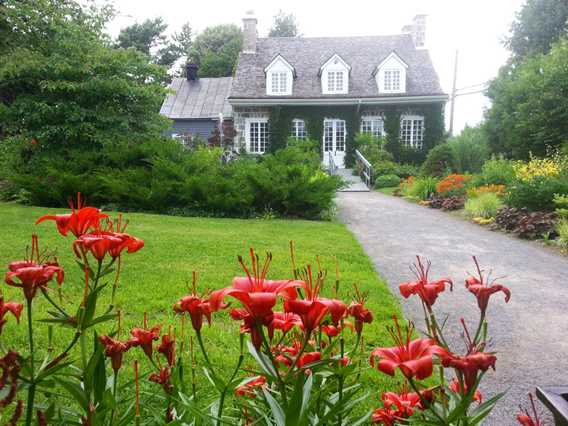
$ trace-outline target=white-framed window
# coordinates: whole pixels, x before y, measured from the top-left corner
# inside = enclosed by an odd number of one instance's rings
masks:
[[[272,94],[286,94],[288,90],[287,89],[288,85],[287,84],[287,72],[271,72],[271,88]]]
[[[369,134],[377,138],[383,137],[385,135],[384,130],[384,122],[382,117],[378,116],[363,116],[361,120],[360,132],[362,133]]]
[[[421,149],[423,148],[424,130],[424,120],[423,116],[407,115],[401,118],[400,137],[401,144],[406,147]]]
[[[267,149],[269,141],[269,127],[268,118],[248,118],[245,123],[245,138],[247,150],[249,153],[261,154],[265,153]]]
[[[351,68],[339,55],[335,54],[320,68],[321,76],[322,94],[348,94],[349,78],[349,73]]]
[[[293,119],[291,125],[291,131],[290,135],[291,137],[299,140],[303,140],[307,138],[307,132],[306,128],[305,121],[300,119]]]
[[[378,65],[375,76],[379,93],[402,93],[406,92],[406,76],[408,65],[394,52],[393,52]]]
[[[384,74],[384,92],[399,92],[401,84],[401,69],[385,69]]]
[[[340,93],[344,91],[344,71],[327,71],[327,93]]]
[[[293,66],[280,55],[277,55],[272,61],[264,70],[266,77],[266,91],[267,95],[276,96],[281,96],[292,95],[293,86],[293,82],[295,74],[295,70]]]

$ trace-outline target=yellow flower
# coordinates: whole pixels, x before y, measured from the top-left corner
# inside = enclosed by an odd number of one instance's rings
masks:
[[[538,177],[550,177],[557,176],[561,171],[561,165],[558,158],[545,158],[541,159],[535,158],[531,158],[531,160],[525,163],[520,161],[513,165],[516,177],[521,180],[526,182]]]

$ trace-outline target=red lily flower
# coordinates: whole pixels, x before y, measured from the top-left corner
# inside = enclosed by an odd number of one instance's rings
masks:
[[[269,331],[274,329],[281,330],[284,334],[291,330],[295,326],[301,326],[302,324],[300,317],[297,315],[292,313],[278,312],[274,312],[273,314],[271,323],[269,327]]]
[[[357,297],[356,300],[351,303],[348,308],[347,313],[354,318],[355,322],[355,329],[356,333],[360,335],[362,332],[364,322],[365,323],[372,323],[373,319],[373,315],[371,311],[364,307],[364,305],[368,296],[368,293],[361,293],[358,286],[354,285]]]
[[[126,249],[129,254],[137,252],[144,247],[144,241],[138,238],[132,236],[124,232],[126,231],[127,223],[122,223],[122,215],[119,215],[118,220],[114,221],[107,218],[106,226],[103,233],[113,236],[122,240],[122,243],[117,245],[112,245],[108,251],[109,255],[114,259],[120,256],[122,252]]]
[[[321,360],[321,353],[317,351],[313,351],[315,352],[307,352],[301,355],[297,363],[298,368],[301,368],[307,365]]]
[[[70,204],[72,212],[68,214],[58,215],[45,215],[39,218],[36,222],[36,225],[46,220],[55,220],[58,231],[61,235],[66,236],[69,231],[77,237],[79,237],[87,233],[91,229],[98,227],[100,219],[108,217],[108,215],[101,213],[99,209],[92,207],[83,207],[81,200],[81,194],[78,192],[77,201],[77,207],[75,208],[71,199]]]
[[[479,352],[473,352],[463,356],[457,356],[454,354],[447,354],[442,360],[443,367],[450,367],[454,368],[462,373],[464,377],[464,384],[467,390],[472,388],[470,387],[475,386],[477,378],[478,371],[487,371],[490,367],[495,369],[495,363],[497,359],[495,355],[489,353]]]
[[[188,313],[190,316],[193,328],[199,333],[203,324],[203,316],[207,319],[208,324],[211,325],[211,316],[212,310],[209,301],[196,295],[195,290],[192,294],[184,297],[174,304],[173,309],[176,313]]]
[[[486,278],[484,277],[477,260],[475,256],[473,257],[478,273],[478,277],[469,276],[465,281],[465,286],[471,293],[475,295],[482,315],[485,315],[489,300],[492,295],[498,292],[502,292],[505,296],[505,302],[508,303],[511,296],[510,290],[506,287],[500,284],[494,282],[488,283]]]
[[[321,326],[321,331],[329,337],[335,337],[340,334],[341,328],[342,327],[327,324]]]
[[[144,328],[136,328],[132,329],[130,333],[132,337],[128,342],[129,346],[134,347],[140,346],[148,357],[148,358],[152,359],[153,347],[152,349],[153,341],[159,339],[159,332],[161,327],[157,325],[148,330],[145,323]]]
[[[326,314],[330,313],[333,324],[337,325],[344,316],[347,309],[345,304],[341,300],[323,298],[319,298],[319,293],[323,285],[323,275],[319,273],[315,280],[313,278],[311,268],[308,264],[306,276],[306,279],[303,283],[306,295],[305,299],[286,298],[284,305],[285,311],[296,314],[301,318],[303,329],[308,333],[319,327]]]
[[[170,393],[174,387],[170,382],[171,373],[169,367],[162,367],[158,374],[153,373],[149,376],[149,380],[156,383],[160,384],[163,388],[166,393]]]
[[[100,231],[96,231],[93,233],[85,234],[78,238],[73,244],[73,249],[78,258],[83,258],[82,254],[89,252],[100,262],[102,262],[107,253],[120,253],[121,249],[123,246],[123,240],[114,234]]]
[[[400,293],[404,298],[408,298],[412,295],[418,295],[426,306],[431,309],[439,294],[445,290],[447,284],[450,286],[451,291],[453,287],[452,279],[446,278],[431,282],[428,281],[428,275],[431,264],[428,260],[426,266],[422,263],[422,259],[417,255],[417,263],[413,267],[418,280],[417,281],[400,283],[399,287]]]
[[[63,282],[64,276],[64,270],[54,261],[51,262],[47,261],[46,256],[40,256],[37,236],[32,234],[32,246],[30,258],[20,261],[13,262],[8,265],[9,270],[5,276],[5,282],[10,286],[22,288],[25,296],[29,303],[34,298],[39,288],[47,288],[48,283],[55,277],[59,286]],[[47,263],[41,263],[43,259]],[[15,277],[19,281],[14,281]]]
[[[413,415],[414,411],[417,409],[425,409],[422,407],[420,395],[414,392],[403,392],[399,394],[392,392],[384,392],[381,397],[384,407],[374,411],[371,419],[373,423],[379,423],[388,426],[394,426],[398,422]],[[422,397],[427,399],[431,398],[431,393],[429,396],[427,392],[422,392]]]
[[[99,340],[105,347],[105,356],[110,357],[113,370],[116,375],[122,364],[123,354],[130,349],[130,345],[126,342],[122,342],[118,340],[112,338],[108,336],[99,336]]]
[[[238,396],[244,396],[253,398],[256,397],[255,390],[258,388],[265,386],[266,382],[266,378],[263,376],[256,376],[242,385],[236,388],[234,393]]]
[[[165,356],[167,360],[169,366],[172,367],[175,363],[175,338],[170,337],[170,334],[164,334],[162,337],[161,344],[157,347],[157,351]]]
[[[12,302],[4,302],[4,298],[0,295],[0,335],[2,332],[2,330],[7,321],[5,318],[6,315],[9,311],[15,317],[18,323],[19,323],[21,313],[23,309],[23,305],[18,303]]]
[[[403,338],[398,322],[395,317],[396,333],[394,329],[389,328],[389,332],[395,341],[397,346],[389,348],[377,348],[371,352],[370,363],[373,368],[378,358],[377,368],[384,373],[394,377],[396,369],[400,370],[406,378],[416,377],[419,381],[431,376],[433,368],[433,355],[443,356],[447,356],[447,351],[441,347],[437,345],[433,339],[421,338],[410,341],[412,333],[413,327],[409,325],[405,338]]]
[[[460,385],[458,380],[454,378],[449,384],[449,389],[453,392],[461,395],[464,396],[468,393],[468,389],[466,385],[464,383],[464,387],[463,392],[460,388]],[[476,389],[473,396],[473,401],[478,401],[480,404],[482,401],[482,396],[481,392],[477,389]]]
[[[262,270],[259,269],[258,258],[252,248],[250,251],[253,275],[251,276],[248,269],[240,256],[239,260],[246,274],[246,277],[238,277],[233,279],[232,286],[222,289],[213,292],[209,299],[210,306],[215,311],[223,307],[223,300],[225,296],[231,296],[240,301],[248,315],[244,316],[240,310],[231,315],[234,319],[246,319],[246,323],[241,327],[241,331],[246,330],[251,330],[260,325],[271,325],[273,313],[272,309],[276,303],[277,295],[284,294],[290,298],[295,298],[297,294],[295,288],[303,285],[301,281],[288,280],[272,281],[265,278],[272,258],[269,253]],[[254,345],[260,348],[260,340],[257,335],[253,340]]]
[[[542,426],[543,424],[540,419],[535,404],[533,395],[529,392],[529,398],[530,400],[532,413],[529,413],[528,410],[524,409],[520,406],[520,412],[517,416],[517,421],[523,426]]]

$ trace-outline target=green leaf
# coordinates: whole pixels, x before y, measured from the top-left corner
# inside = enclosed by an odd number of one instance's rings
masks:
[[[79,384],[59,378],[56,378],[56,380],[72,397],[81,407],[87,413],[89,409],[89,402],[87,397],[84,391]]]
[[[267,402],[270,407],[273,417],[277,426],[287,426],[286,417],[282,408],[278,402],[274,398],[265,388],[262,388],[263,393]]]
[[[470,414],[468,424],[471,426],[478,424],[489,414],[494,407],[497,402],[505,395],[505,392],[502,392],[493,397],[482,404],[481,404]]]
[[[249,341],[247,343],[248,349],[251,354],[256,361],[259,365],[264,373],[272,378],[276,378],[278,373],[276,371],[270,360],[266,355],[261,352],[258,352],[254,345]]]

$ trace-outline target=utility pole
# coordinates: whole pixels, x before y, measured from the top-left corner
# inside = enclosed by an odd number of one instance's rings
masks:
[[[453,136],[454,113],[455,109],[455,105],[457,90],[456,86],[457,82],[458,59],[458,52],[457,48],[455,54],[454,69],[453,86],[452,86],[450,114],[449,135]]]

